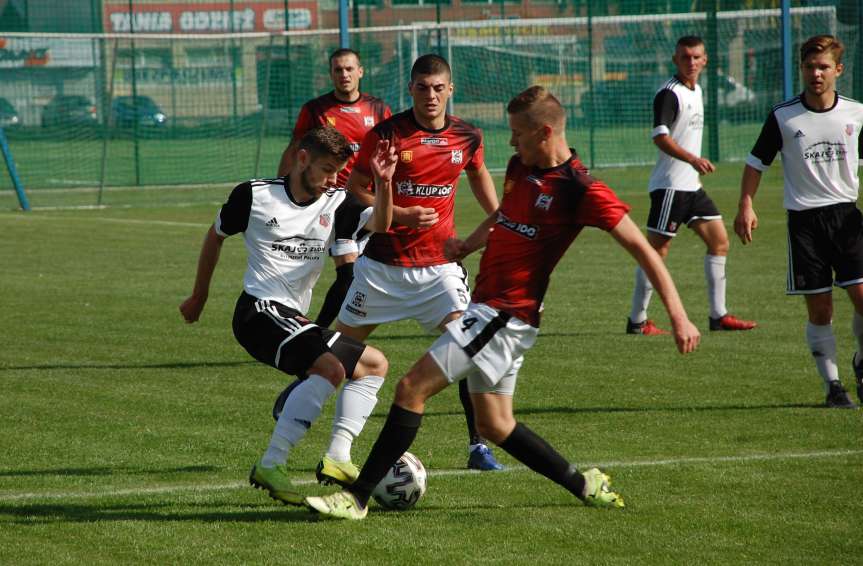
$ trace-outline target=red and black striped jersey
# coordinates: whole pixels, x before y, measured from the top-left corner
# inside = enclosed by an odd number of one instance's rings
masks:
[[[380,99],[363,93],[354,102],[344,102],[335,97],[332,91],[303,104],[293,131],[293,139],[297,141],[310,129],[316,126],[330,124],[346,137],[354,153],[347,165],[339,174],[337,180],[337,187],[345,187],[350,173],[356,160],[356,154],[365,135],[373,127],[391,116],[391,111],[388,105]]]
[[[380,139],[388,139],[394,144],[399,158],[393,180],[393,201],[395,206],[403,207],[420,206],[434,208],[439,215],[438,222],[430,228],[420,230],[396,224],[386,233],[372,234],[363,254],[377,261],[391,265],[407,267],[421,267],[449,263],[443,254],[444,242],[454,235],[454,212],[455,194],[461,172],[466,169],[479,170],[484,164],[482,131],[455,116],[447,116],[445,126],[439,130],[424,129],[416,120],[411,108],[379,124],[366,135],[360,150],[355,168],[361,174],[371,177],[369,160]]]
[[[518,156],[512,156],[507,168],[503,195],[496,224],[489,235],[481,261],[472,300],[509,313],[538,328],[543,299],[553,270],[573,241],[585,226],[593,226],[607,231],[613,229],[630,209],[606,184],[590,176],[573,150],[572,158],[550,170],[524,166]]]

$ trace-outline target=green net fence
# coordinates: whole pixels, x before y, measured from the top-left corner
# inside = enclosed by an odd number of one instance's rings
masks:
[[[337,29],[313,29],[319,22],[314,12],[289,12],[294,25],[286,25],[281,3],[270,3],[268,11],[252,11],[224,20],[185,20],[170,11],[134,21],[116,6],[102,15],[108,33],[87,34],[0,32],[0,116],[23,183],[34,206],[70,201],[78,204],[133,203],[154,186],[177,186],[169,198],[183,199],[183,188],[231,184],[247,178],[273,176],[302,103],[329,90],[327,57],[340,43]],[[656,151],[650,140],[652,96],[673,71],[671,56],[677,37],[696,33],[706,39],[711,63],[702,78],[708,109],[704,153],[720,161],[743,160],[771,106],[782,100],[782,51],[779,8],[768,9],[603,15],[585,1],[575,17],[463,21],[352,28],[350,46],[361,53],[365,70],[362,89],[387,101],[396,112],[410,106],[407,85],[411,63],[420,53],[437,52],[451,61],[455,86],[451,112],[484,128],[488,167],[501,170],[511,154],[504,106],[512,96],[533,84],[543,84],[556,94],[567,109],[570,141],[593,168],[653,163]],[[795,48],[812,34],[833,33],[846,42],[845,72],[839,83],[840,91],[862,98],[858,13],[829,4],[792,8],[792,38]],[[256,17],[269,17],[271,27],[307,29],[229,33],[222,30],[246,29]],[[11,180],[0,174],[0,195],[13,195]]]

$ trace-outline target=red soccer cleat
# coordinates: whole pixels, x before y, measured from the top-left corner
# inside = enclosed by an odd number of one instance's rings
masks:
[[[711,331],[738,331],[749,330],[757,327],[757,323],[754,321],[740,319],[730,314],[727,314],[719,318],[709,318],[709,327]]]
[[[628,334],[639,334],[649,336],[667,335],[670,333],[656,326],[652,320],[648,319],[640,323],[634,323],[628,317],[626,332]]]

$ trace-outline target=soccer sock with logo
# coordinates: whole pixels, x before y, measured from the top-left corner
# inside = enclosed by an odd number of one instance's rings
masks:
[[[647,318],[647,311],[652,297],[653,287],[643,270],[638,266],[635,271],[635,286],[632,299],[632,307],[629,319],[636,324],[644,322]]]
[[[369,375],[359,379],[347,381],[337,399],[331,439],[326,456],[338,462],[346,462],[351,460],[351,448],[353,441],[360,433],[378,401],[377,394],[384,382],[384,377]]]
[[[410,446],[414,440],[422,420],[422,413],[416,413],[392,404],[388,417],[356,481],[350,486],[349,490],[362,506],[366,506],[371,493],[392,466]]]
[[[706,255],[704,259],[704,272],[707,285],[708,298],[711,318],[717,319],[727,314],[726,303],[726,256]]]
[[[546,441],[523,424],[517,423],[513,431],[499,446],[508,453],[533,470],[560,485],[582,500],[585,484],[584,476]]]
[[[469,448],[485,443],[483,438],[479,434],[475,425],[475,418],[472,404],[467,384],[467,379],[463,379],[459,381],[459,396],[465,417],[469,440]]]
[[[852,320],[852,330],[857,342],[857,354],[855,354],[854,362],[855,364],[859,363],[861,357],[863,357],[863,317],[855,311]]]
[[[313,422],[318,418],[325,402],[333,393],[335,389],[331,383],[320,375],[312,374],[295,388],[288,397],[274,430],[268,447],[261,461],[263,466],[270,467],[285,463],[292,448],[303,438]]]
[[[353,280],[354,263],[350,262],[342,265],[336,268],[336,278],[327,292],[325,299],[317,318],[314,323],[325,328],[330,326],[337,316],[346,295]]]
[[[836,360],[837,352],[835,337],[832,330],[832,324],[822,325],[815,325],[807,321],[806,330],[806,340],[816,364],[818,371],[825,383],[825,388],[829,387],[830,382],[839,380],[838,368]]]

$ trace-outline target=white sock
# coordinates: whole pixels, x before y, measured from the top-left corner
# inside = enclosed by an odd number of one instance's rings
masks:
[[[351,449],[353,441],[361,432],[368,418],[372,412],[377,402],[377,394],[384,382],[384,377],[369,375],[359,379],[347,381],[337,399],[331,439],[326,456],[337,462],[346,462],[351,460]]]
[[[706,255],[704,259],[704,272],[707,284],[708,298],[711,318],[717,319],[727,314],[726,303],[726,256]]]
[[[269,467],[282,464],[286,462],[291,449],[303,438],[308,430],[318,417],[326,400],[331,396],[335,389],[331,383],[320,375],[312,374],[295,388],[288,397],[271,437],[269,445],[262,459],[262,466]]]
[[[857,352],[855,353],[854,362],[856,366],[861,355],[863,357],[863,317],[855,311],[852,320],[852,331],[857,341]]]
[[[637,324],[643,322],[647,319],[647,312],[653,293],[653,287],[649,280],[641,268],[637,267],[635,271],[635,287],[633,292],[631,313],[629,318],[632,322]]]
[[[830,382],[839,380],[838,368],[836,360],[837,351],[835,337],[832,331],[832,324],[822,325],[815,325],[807,321],[806,330],[806,340],[814,359],[819,373],[824,381],[826,390],[829,386]]]

